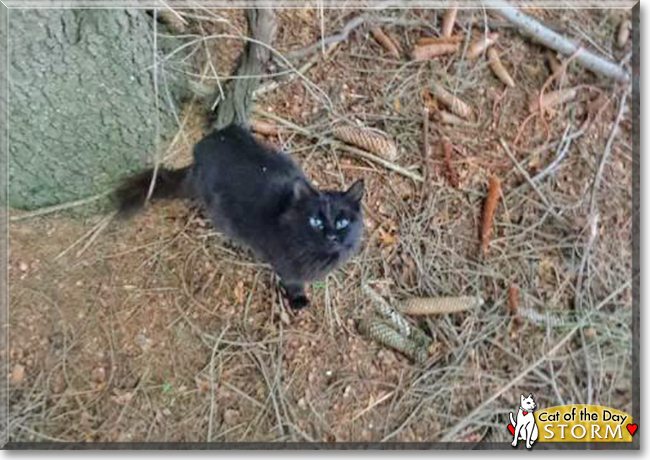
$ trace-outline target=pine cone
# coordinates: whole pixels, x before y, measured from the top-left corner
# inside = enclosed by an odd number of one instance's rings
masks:
[[[428,356],[427,350],[413,341],[405,337],[387,324],[380,320],[374,319],[360,321],[359,328],[360,332],[381,343],[399,351],[417,363],[423,363],[427,360]]]
[[[460,297],[419,298],[412,298],[405,300],[398,310],[402,313],[413,315],[419,315],[442,314],[453,313],[475,308],[482,306],[484,302],[482,298],[470,296],[462,296]]]
[[[356,146],[360,148],[376,154],[390,161],[394,161],[397,156],[397,148],[394,142],[388,138],[386,134],[355,127],[347,126],[334,127],[333,133],[335,137],[345,142]]]

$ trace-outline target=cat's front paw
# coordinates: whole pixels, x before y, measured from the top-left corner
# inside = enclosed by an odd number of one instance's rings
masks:
[[[512,447],[516,447],[517,445],[517,440],[515,440],[511,443]]]
[[[305,296],[300,296],[293,298],[289,299],[290,307],[295,310],[298,310],[303,309],[309,307],[309,301],[307,297]]]

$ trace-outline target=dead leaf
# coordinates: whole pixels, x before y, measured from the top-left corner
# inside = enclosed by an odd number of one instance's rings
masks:
[[[380,228],[379,231],[380,234],[379,239],[381,243],[383,246],[387,246],[395,244],[397,240],[396,239],[394,235],[389,232],[387,232]]]

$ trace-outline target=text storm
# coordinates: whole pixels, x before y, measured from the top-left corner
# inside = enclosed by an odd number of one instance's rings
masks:
[[[547,408],[536,412],[535,416],[539,430],[538,442],[633,442],[628,425],[633,425],[632,416],[618,410],[602,406],[588,405],[565,405]]]

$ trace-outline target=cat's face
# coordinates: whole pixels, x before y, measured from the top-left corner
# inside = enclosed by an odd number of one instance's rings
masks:
[[[532,412],[536,407],[536,404],[531,393],[526,399],[522,394],[521,397],[521,405],[522,409]]]
[[[301,229],[304,243],[331,255],[348,253],[356,250],[359,244],[363,227],[362,215],[360,203],[363,195],[364,187],[362,181],[358,181],[346,191],[316,191],[312,189],[300,189],[301,183],[295,192],[295,198],[293,224]]]

